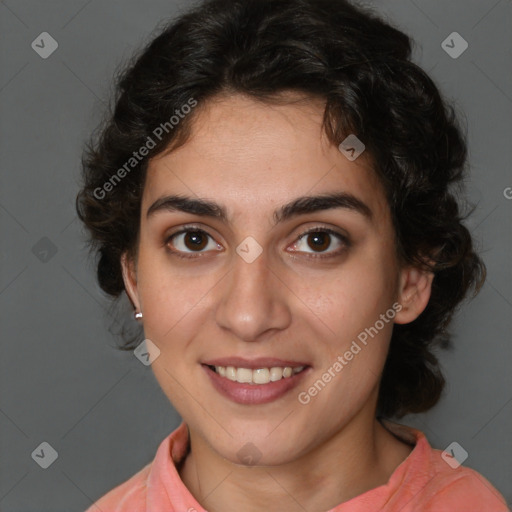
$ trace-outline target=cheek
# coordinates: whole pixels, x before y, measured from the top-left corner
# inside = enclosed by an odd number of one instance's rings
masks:
[[[358,327],[353,321],[351,325],[340,325],[341,336],[324,340],[322,363],[309,381],[301,390],[306,396],[302,395],[301,405],[308,399],[311,416],[319,416],[329,409],[331,417],[329,421],[334,427],[351,417],[362,405],[367,403],[370,398],[376,391],[387,354],[392,328],[391,321],[384,325],[382,329],[375,329],[375,317],[372,322],[368,322],[366,327]],[[365,321],[358,317],[356,323],[364,325]]]
[[[163,257],[141,258],[139,260],[139,293],[144,316],[144,329],[146,337],[157,340],[169,350],[172,341],[172,346],[177,349],[192,333],[187,334],[188,326],[194,326],[194,320],[204,307],[204,300],[207,296],[207,291],[214,286],[215,280],[210,276],[186,276],[179,272],[179,268],[175,264],[173,265]]]
[[[393,298],[392,291],[394,287],[389,271],[385,268],[386,264],[379,258],[365,257],[367,258],[355,258],[348,264],[328,273],[297,277],[295,282],[291,287],[306,308],[301,308],[312,320],[316,319],[316,323],[328,327],[331,334],[344,340],[351,336],[355,336],[364,328],[374,324],[380,314],[384,313],[390,307]]]
[[[208,285],[207,279],[192,278],[181,275],[169,264],[157,264],[156,260],[139,263],[140,296],[144,313],[144,336],[155,344],[161,351],[151,366],[152,370],[160,386],[170,400],[174,408],[182,414],[191,408],[190,394],[185,390],[190,389],[191,370],[196,371],[195,351],[190,349],[200,327],[204,322],[204,300]],[[200,415],[200,410],[194,413]]]
[[[319,276],[315,279],[302,280],[303,284],[300,288],[300,280],[296,283],[299,293],[308,307],[295,311],[300,315],[310,332],[311,337],[317,339],[318,371],[315,379],[330,371],[324,378],[330,382],[318,398],[317,404],[344,403],[338,412],[341,414],[365,399],[376,385],[386,359],[393,323],[393,315],[388,315],[383,322],[380,317],[390,310],[393,300],[393,282],[390,262],[382,258],[382,251],[374,250],[353,259],[337,272],[331,272],[329,276]],[[304,282],[310,283],[304,287]]]

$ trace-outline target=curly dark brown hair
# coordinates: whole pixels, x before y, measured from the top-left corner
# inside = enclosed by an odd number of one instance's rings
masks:
[[[426,411],[439,401],[445,382],[435,352],[436,345],[450,342],[448,323],[471,287],[477,294],[486,278],[485,264],[474,251],[472,239],[463,221],[461,193],[466,170],[467,146],[454,109],[442,96],[432,79],[411,60],[412,39],[368,9],[342,0],[211,0],[200,3],[170,22],[116,75],[114,106],[86,144],[82,158],[83,185],[76,198],[77,214],[89,232],[88,248],[97,255],[97,276],[100,286],[110,297],[119,298],[125,291],[120,260],[123,253],[137,257],[141,199],[149,158],[183,145],[190,135],[194,114],[214,95],[240,93],[265,102],[279,102],[283,92],[292,91],[325,100],[323,126],[330,141],[337,146],[351,132],[364,142],[387,196],[396,235],[396,249],[400,263],[428,269],[434,273],[430,301],[420,316],[410,324],[395,325],[381,382],[377,414],[389,417]],[[151,139],[154,146],[128,170],[125,163]],[[191,99],[197,103],[197,108],[174,125],[168,120],[184,112]],[[130,341],[119,348],[131,350],[135,347]]]

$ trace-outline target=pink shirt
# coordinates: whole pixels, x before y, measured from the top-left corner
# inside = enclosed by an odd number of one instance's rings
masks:
[[[503,497],[485,478],[472,469],[462,466],[454,469],[441,458],[442,451],[432,448],[421,431],[401,425],[386,422],[387,428],[411,444],[415,445],[408,457],[397,467],[386,484],[372,489],[345,502],[327,512],[510,512]],[[183,421],[179,427],[166,437],[159,446],[154,459],[129,479],[117,486],[88,508],[85,512],[206,512],[189,491],[180,478],[176,465],[188,452],[188,431]]]

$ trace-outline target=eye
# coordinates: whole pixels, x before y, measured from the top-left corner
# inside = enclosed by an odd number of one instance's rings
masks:
[[[207,252],[207,250],[221,250],[222,248],[208,233],[195,227],[186,227],[168,237],[165,242],[167,246],[172,245],[175,249],[169,247],[168,250],[180,257],[195,257],[185,255],[188,254]]]
[[[291,252],[303,252],[312,254],[308,258],[325,258],[339,256],[350,244],[349,238],[329,228],[317,226],[301,234],[292,246]],[[177,257],[186,258],[196,258],[210,250],[218,251],[222,251],[222,246],[215,241],[211,235],[196,226],[185,226],[179,231],[166,238],[165,243],[167,250]]]
[[[308,257],[329,257],[336,256],[341,253],[344,249],[350,245],[347,237],[331,229],[324,227],[315,227],[301,234],[293,245],[292,252],[308,252],[313,255]],[[334,250],[328,251],[325,256],[321,254],[334,247]],[[311,251],[306,250],[311,248]],[[317,255],[314,253],[320,253]]]

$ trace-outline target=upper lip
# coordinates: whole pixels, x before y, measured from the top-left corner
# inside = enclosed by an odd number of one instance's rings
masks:
[[[224,367],[231,366],[239,368],[255,369],[277,367],[293,367],[308,366],[308,364],[303,362],[268,357],[264,357],[252,359],[247,359],[240,357],[223,357],[225,358],[220,358],[203,361],[203,364],[214,366],[222,366]]]

